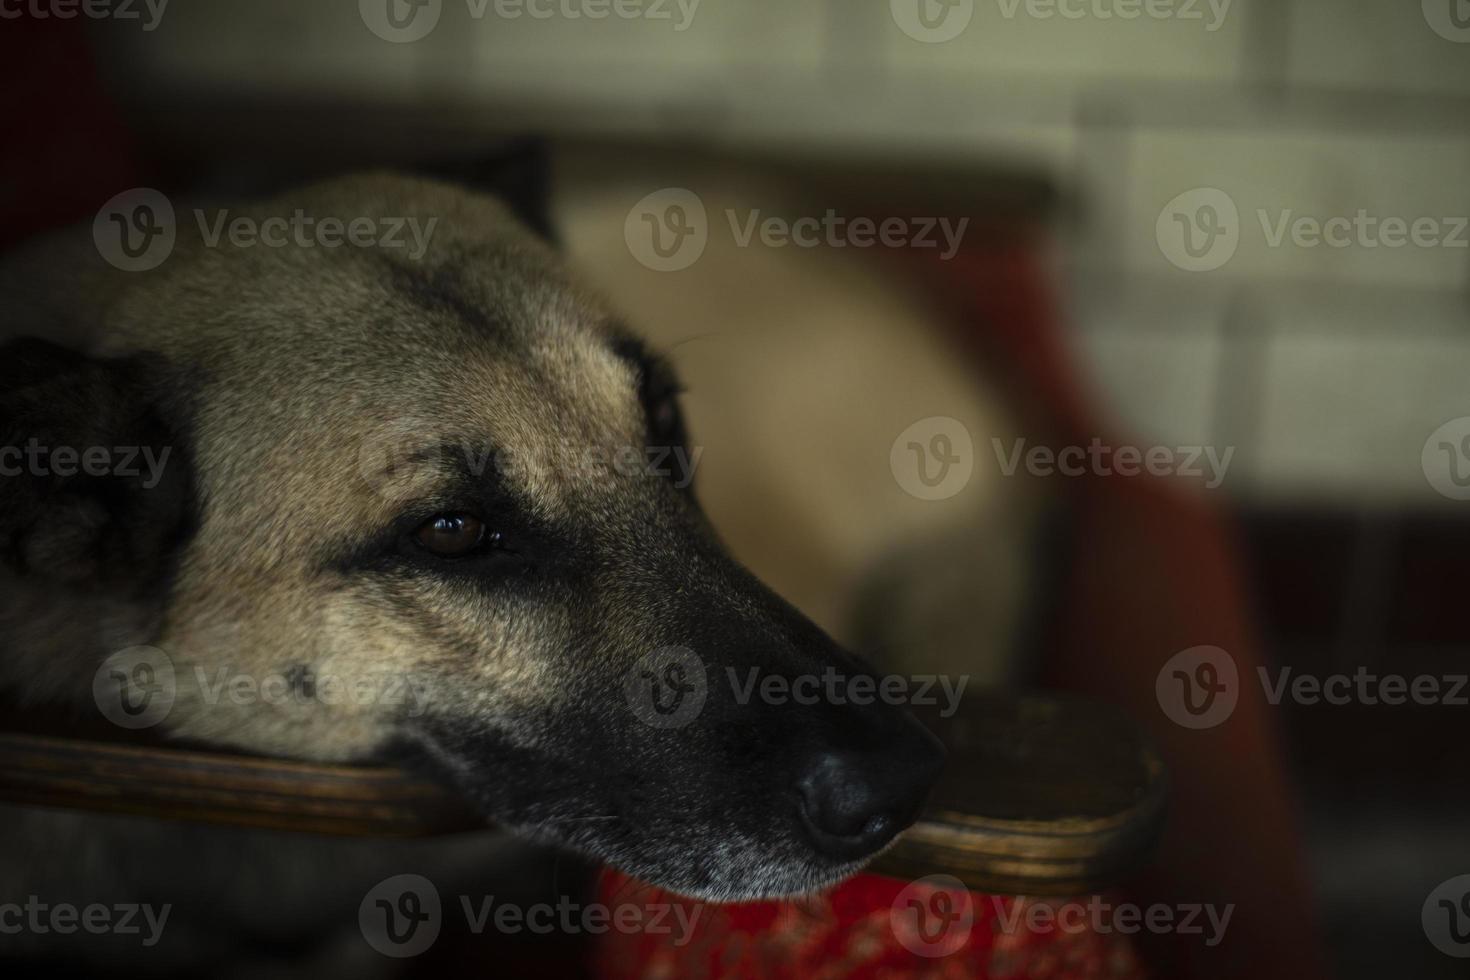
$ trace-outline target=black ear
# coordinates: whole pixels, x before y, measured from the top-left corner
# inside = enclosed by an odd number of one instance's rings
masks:
[[[506,202],[520,220],[549,242],[556,243],[557,239],[551,216],[551,156],[546,140],[522,137],[490,152],[469,158],[443,162],[423,168],[426,175],[446,180],[498,197]]]
[[[153,589],[168,579],[179,549],[193,529],[195,513],[189,455],[178,427],[165,422],[163,364],[146,357],[94,358],[36,339],[22,339],[0,346],[0,566],[27,582],[127,594]]]

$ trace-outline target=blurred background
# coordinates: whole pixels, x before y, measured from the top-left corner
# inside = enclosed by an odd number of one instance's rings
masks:
[[[71,186],[80,158],[120,145],[179,183],[224,191],[348,167],[452,158],[528,133],[550,139],[567,246],[615,298],[670,344],[706,329],[735,330],[741,293],[778,298],[743,321],[811,304],[835,325],[880,302],[837,272],[811,269],[823,288],[762,291],[762,261],[719,248],[687,278],[648,269],[623,247],[623,218],[648,193],[691,187],[708,206],[714,240],[726,204],[795,214],[970,215],[963,272],[940,273],[951,295],[984,294],[967,301],[897,303],[891,322],[915,332],[946,321],[989,320],[976,392],[964,396],[991,536],[1035,526],[987,556],[982,594],[1018,593],[984,625],[958,624],[1015,648],[979,673],[998,683],[1053,683],[1070,661],[1050,659],[1032,626],[1053,621],[1070,560],[1048,543],[1106,519],[1066,517],[1080,490],[1027,488],[1014,503],[988,461],[992,437],[1101,433],[1134,445],[1234,449],[1221,486],[1180,490],[1214,530],[1208,562],[1141,549],[1119,565],[1136,592],[1137,630],[1147,632],[1152,600],[1185,626],[1128,653],[1126,624],[1110,658],[1141,657],[1149,681],[1169,653],[1202,643],[1229,647],[1247,676],[1258,662],[1274,672],[1452,677],[1470,671],[1464,625],[1470,522],[1460,467],[1470,471],[1470,229],[1470,4],[1462,0],[1208,0],[1131,4],[1126,0],[673,1],[614,8],[574,2],[173,0],[152,25],[110,19],[89,24],[85,52],[126,126],[36,110],[9,129],[5,186],[15,230],[49,224],[57,206],[35,188]],[[1181,751],[1174,767],[1206,782],[1224,759],[1214,785],[1246,827],[1259,797],[1266,836],[1301,856],[1308,903],[1280,916],[1343,977],[1465,976],[1462,964],[1427,942],[1420,909],[1436,884],[1470,870],[1470,783],[1462,757],[1470,705],[1303,704],[1291,697],[1260,712],[1260,740]],[[701,478],[740,555],[839,632],[842,601],[868,579],[840,563],[892,544],[846,548],[840,527],[823,547],[838,558],[801,565],[799,535],[819,521],[801,509],[741,534],[738,504],[749,483],[722,494],[717,432],[739,412],[740,393],[702,409],[692,385],[694,435],[715,453]],[[888,444],[905,424],[933,414],[922,399],[864,424],[887,491]],[[1200,590],[1230,595],[1223,634],[1184,597],[1196,571]],[[1173,741],[1192,736],[1166,723],[1145,684],[1126,697],[1105,686]],[[1295,221],[1373,220],[1326,241]],[[916,361],[943,366],[951,348],[914,336]],[[1195,842],[1265,876],[1275,861]],[[61,129],[71,142],[42,164],[26,152]],[[844,403],[809,425],[829,433],[853,416]],[[11,52],[45,78],[44,46]],[[1172,597],[1151,593],[1147,570],[1182,585]],[[688,367],[718,388],[719,357]],[[767,395],[823,383],[807,371]],[[1385,218],[1423,231],[1415,238],[1383,228]],[[1007,307],[1006,290],[1020,283],[1027,297]],[[835,464],[827,485],[853,486]],[[83,217],[101,200],[76,200]]]

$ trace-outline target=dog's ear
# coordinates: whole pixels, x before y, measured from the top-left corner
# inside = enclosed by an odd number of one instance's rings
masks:
[[[498,197],[508,205],[520,220],[548,242],[558,243],[551,216],[551,155],[545,139],[524,138],[510,142],[490,153],[464,160],[443,163],[426,168],[427,174]]]
[[[0,345],[0,564],[25,580],[120,595],[148,591],[164,580],[194,524],[192,474],[179,427],[165,421],[163,364],[147,357],[93,358],[42,340],[27,338]]]

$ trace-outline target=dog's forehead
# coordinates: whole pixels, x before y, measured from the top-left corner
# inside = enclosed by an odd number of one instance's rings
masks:
[[[494,466],[513,492],[554,517],[599,488],[594,470],[574,464],[585,452],[608,454],[639,439],[644,427],[636,367],[617,351],[621,336],[611,311],[567,276],[557,256],[488,206],[468,208],[451,196],[437,202],[448,217],[424,256],[312,251],[204,253],[161,305],[177,312],[174,350],[200,369],[194,431],[201,489],[210,503],[205,523],[234,533],[267,533],[287,553],[294,535],[307,539],[372,531],[414,501],[440,492],[458,469]],[[423,465],[415,451],[447,447]],[[422,220],[438,216],[419,204]]]
[[[200,476],[210,496],[232,514],[248,521],[251,509],[268,507],[270,525],[292,520],[315,534],[368,534],[402,512],[479,476],[492,476],[547,519],[561,519],[583,499],[602,490],[590,470],[574,464],[587,452],[609,454],[637,439],[643,424],[635,369],[614,352],[609,336],[601,330],[555,328],[511,342],[461,334],[439,335],[428,321],[413,347],[364,347],[352,352],[299,352],[298,359],[269,358],[271,379],[259,387],[222,380],[202,411]],[[315,366],[304,370],[300,358],[311,358]]]

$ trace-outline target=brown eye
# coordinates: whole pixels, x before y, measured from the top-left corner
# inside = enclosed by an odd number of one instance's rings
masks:
[[[485,542],[487,537],[485,524],[478,518],[469,514],[446,514],[437,516],[427,521],[414,532],[414,537],[418,544],[437,556],[448,558],[462,557],[476,550]],[[499,535],[489,535],[492,543]]]

